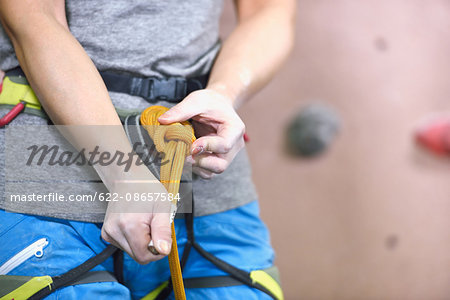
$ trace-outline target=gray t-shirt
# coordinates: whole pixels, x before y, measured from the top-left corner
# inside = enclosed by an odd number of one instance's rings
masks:
[[[191,1],[169,0],[162,1],[150,0],[120,0],[115,1],[105,0],[67,0],[66,11],[70,30],[86,51],[98,69],[104,71],[126,72],[142,76],[178,76],[191,77],[206,74],[211,67],[220,49],[219,33],[219,20],[222,9],[222,0],[201,0]],[[245,148],[237,156],[226,171],[210,180],[194,179],[193,186],[196,215],[205,215],[219,212],[234,208],[256,199],[257,195],[251,179],[251,171]],[[4,196],[4,179],[2,179],[0,208],[30,214],[49,216],[92,222],[103,222],[104,213],[76,215],[70,213],[70,203],[67,203],[67,214],[50,215],[45,207],[52,204],[44,202],[34,203],[33,207],[26,203],[5,201]],[[19,65],[8,37],[0,26],[0,69],[7,70]],[[151,105],[142,98],[119,93],[110,92],[110,96],[115,107],[123,109],[143,109]],[[10,125],[21,125],[46,124],[45,119],[21,113]],[[0,133],[0,176],[4,177],[4,129]],[[156,104],[171,107],[170,103],[162,101]],[[4,115],[8,110],[0,107],[0,115]]]

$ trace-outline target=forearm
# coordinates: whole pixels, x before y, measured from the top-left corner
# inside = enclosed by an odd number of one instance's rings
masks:
[[[224,43],[212,70],[208,88],[218,91],[226,96],[232,101],[235,108],[239,107],[243,102],[263,87],[269,81],[285,60],[293,47],[294,37],[295,5],[295,1],[276,0],[274,1],[261,1],[266,2],[253,10],[245,7],[248,2],[240,5],[238,3],[239,24]],[[244,2],[250,0],[240,0]]]
[[[21,8],[20,4],[8,5],[3,5],[0,10],[2,22],[13,43],[20,64],[46,112],[55,124],[62,125],[72,125],[65,127],[62,131],[66,138],[77,148],[92,151],[96,146],[100,146],[100,151],[114,153],[118,151],[125,153],[131,153],[131,147],[103,82],[95,66],[79,43],[72,35],[66,26],[53,14],[44,10],[50,6],[36,4],[40,1],[36,1],[29,9],[23,9],[19,12],[13,11]],[[96,166],[97,171],[108,188],[113,188],[116,180],[129,179],[135,173],[141,180],[143,174],[149,175],[143,178],[154,178],[145,166],[138,167],[134,166],[126,175],[120,166],[114,165]],[[107,139],[104,134],[105,129],[110,133]],[[108,128],[95,125],[113,125]],[[85,127],[77,125],[90,125],[90,130]]]
[[[99,146],[99,152],[109,152],[112,156],[119,151],[126,155],[132,151],[124,130],[112,104],[105,86],[93,63],[80,45],[71,34],[65,21],[64,0],[0,0],[0,18],[13,43],[19,61],[31,85],[49,116],[55,124],[70,125],[60,129],[75,147],[90,150]],[[166,255],[170,252],[171,239],[170,222],[170,207],[163,209],[170,202],[110,201],[108,205],[102,230],[102,237],[108,242],[120,247],[139,263],[147,263],[153,260],[161,259],[163,255],[154,256],[148,248],[151,239],[160,253]],[[118,194],[117,199],[126,199],[126,194],[165,193],[166,189],[151,173],[142,162],[138,165],[133,163],[128,172],[116,163],[105,166],[96,165],[96,170],[109,190]],[[157,183],[148,184],[149,180]]]
[[[6,17],[2,18],[4,26],[12,40],[18,60],[30,83],[45,109],[55,124],[68,125],[120,125],[120,121],[109,98],[106,88],[94,65],[81,46],[68,30],[54,16],[33,12],[27,12],[25,24],[21,24],[20,20],[10,20]]]

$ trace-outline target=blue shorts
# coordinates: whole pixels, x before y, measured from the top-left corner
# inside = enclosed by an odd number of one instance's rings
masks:
[[[84,262],[91,257],[101,252],[108,245],[101,239],[101,224],[90,223],[34,216],[7,212],[0,210],[0,245],[2,245],[0,253],[0,268],[16,254],[39,241],[48,241],[42,251],[38,251],[9,271],[7,275],[24,275],[29,276],[60,275]],[[203,248],[221,259],[237,267],[247,271],[267,268],[273,265],[274,253],[270,244],[268,230],[259,217],[259,208],[257,200],[246,205],[224,212],[195,218],[194,229],[196,240]],[[159,261],[141,266],[125,253],[124,258],[124,285],[114,282],[89,283],[65,287],[56,291],[45,299],[140,299],[169,278],[170,274],[167,257]],[[243,285],[227,287],[186,289],[187,299],[272,299],[259,290]],[[192,249],[183,273],[185,278],[211,276],[227,275]],[[175,225],[179,250],[182,254],[186,241],[186,227],[183,219],[175,219]],[[113,261],[111,257],[96,267],[91,271],[106,271],[113,272]]]

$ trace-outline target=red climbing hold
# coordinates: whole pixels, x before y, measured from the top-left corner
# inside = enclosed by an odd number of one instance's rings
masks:
[[[422,145],[433,152],[440,155],[450,155],[450,117],[448,118],[443,118],[432,121],[427,123],[419,128],[416,132],[416,140]]]

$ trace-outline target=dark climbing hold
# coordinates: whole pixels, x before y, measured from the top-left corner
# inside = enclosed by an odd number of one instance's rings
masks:
[[[325,105],[317,103],[313,103],[303,108],[293,119],[290,123],[287,129],[287,143],[289,151],[293,154],[301,156],[310,157],[317,156],[326,150],[330,145],[338,132],[340,125],[339,119],[335,111],[331,108]]]

